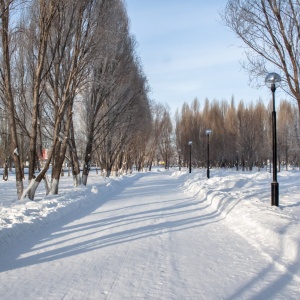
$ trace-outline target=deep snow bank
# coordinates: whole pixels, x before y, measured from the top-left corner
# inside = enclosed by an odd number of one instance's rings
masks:
[[[219,170],[212,170],[210,179],[206,179],[206,170],[193,171],[193,174],[188,174],[187,171],[169,173],[178,179],[178,183],[185,192],[208,204],[216,221],[224,219],[229,227],[241,235],[281,268],[287,269],[300,282],[300,261],[299,252],[300,238],[299,234],[300,224],[300,171],[284,171],[277,174],[280,187],[280,207],[270,207],[271,174],[267,172],[242,172]],[[104,202],[109,200],[113,191],[120,192],[125,185],[131,180],[137,179],[141,174],[107,179],[92,173],[89,177],[88,186],[84,187],[72,188],[71,178],[66,176],[61,179],[59,195],[45,197],[42,186],[37,193],[36,201],[16,201],[15,184],[13,179],[7,182],[0,182],[0,188],[4,195],[0,202],[0,248],[4,248],[12,243],[19,237],[26,233],[41,229],[50,222],[54,222],[75,211],[91,205],[100,205]]]
[[[11,177],[11,181],[1,183],[1,187],[5,188],[5,196],[0,201],[0,249],[12,244],[19,237],[28,232],[32,232],[36,230],[40,230],[46,225],[62,218],[66,215],[78,210],[83,209],[93,204],[100,205],[109,199],[109,195],[114,191],[121,189],[124,184],[129,180],[134,179],[133,175],[110,178],[104,178],[100,175],[92,174],[89,177],[89,185],[72,188],[72,180],[68,177],[62,177],[60,185],[60,195],[50,195],[45,197],[43,189],[41,185],[34,202],[27,199],[19,201],[16,197],[14,181]],[[139,176],[137,173],[135,176]]]
[[[200,201],[204,201],[208,203],[213,213],[226,220],[226,224],[246,239],[259,250],[264,252],[267,257],[282,268],[286,268],[296,279],[300,281],[300,260],[299,253],[300,237],[299,233],[300,225],[300,171],[283,171],[278,174],[278,179],[280,187],[280,207],[275,207],[270,205],[271,182],[271,174],[267,172],[243,172],[214,170],[210,179],[206,179],[206,173],[201,171],[190,174],[183,172],[176,172],[172,175],[178,177],[183,177],[182,189],[187,193],[194,195]]]

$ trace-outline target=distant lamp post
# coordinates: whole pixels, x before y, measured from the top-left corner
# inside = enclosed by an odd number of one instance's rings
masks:
[[[207,137],[207,178],[210,178],[210,171],[209,167],[210,163],[209,158],[209,137],[212,132],[212,130],[208,129],[205,132],[205,133]]]
[[[277,148],[276,127],[276,120],[275,101],[275,97],[276,83],[280,83],[281,81],[281,76],[276,73],[270,73],[266,76],[265,81],[266,85],[271,88],[272,94],[273,103],[272,120],[272,139],[273,161],[273,180],[271,184],[271,205],[274,206],[279,206],[279,185],[277,181]]]
[[[179,158],[179,171],[181,171],[181,149],[178,150]]]
[[[189,143],[189,153],[190,151],[189,156],[189,173],[191,173],[192,165],[191,152],[192,154],[192,141],[189,141],[188,145]]]

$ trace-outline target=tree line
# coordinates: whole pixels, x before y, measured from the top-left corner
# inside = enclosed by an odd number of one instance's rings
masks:
[[[211,165],[216,166],[240,166],[251,169],[255,165],[259,167],[266,165],[271,157],[271,134],[270,105],[266,106],[261,102],[246,104],[241,100],[236,107],[233,98],[231,103],[206,100],[202,109],[197,99],[190,105],[184,103],[180,112],[176,114],[174,128],[169,107],[154,102],[148,98],[149,87],[139,59],[136,53],[136,41],[129,31],[129,22],[124,1],[118,0],[0,0],[0,163],[5,166],[4,179],[7,179],[7,168],[14,166],[16,179],[16,191],[19,199],[26,196],[33,200],[38,185],[44,181],[46,194],[57,194],[59,187],[59,181],[66,163],[71,167],[74,186],[87,183],[90,169],[95,164],[107,177],[113,172],[129,172],[134,166],[138,170],[149,168],[160,160],[167,166],[179,163],[179,158],[187,164],[188,158],[188,142],[192,140],[193,164],[200,167],[206,165],[206,129],[211,129]],[[287,166],[299,164],[300,89],[299,78],[300,5],[298,1],[278,0],[228,0],[225,8],[221,14],[223,21],[245,44],[246,59],[243,65],[253,83],[263,82],[260,77],[265,77],[271,67],[279,71],[282,78],[281,86],[296,102],[298,106],[282,100],[278,108],[278,160]],[[24,190],[24,165],[28,167],[29,186]],[[51,168],[51,180],[47,176],[47,171]]]
[[[300,110],[300,86],[299,82],[300,68],[299,60],[300,46],[300,2],[288,0],[228,0],[224,9],[221,13],[221,17],[225,26],[232,30],[243,43],[245,51],[245,59],[242,65],[249,75],[250,81],[254,86],[260,86],[270,70],[277,72],[282,77],[281,88],[297,102],[299,112]]]
[[[261,100],[256,103],[246,104],[241,100],[236,107],[233,97],[231,102],[223,101],[212,101],[206,100],[203,108],[196,98],[190,105],[186,103],[183,104],[181,111],[176,113],[176,140],[177,158],[181,154],[182,163],[187,165],[189,158],[189,148],[188,143],[192,140],[192,164],[196,167],[206,167],[207,159],[207,142],[206,129],[212,130],[209,140],[210,146],[210,165],[213,167],[234,167],[252,170],[254,166],[261,168],[267,166],[272,160],[272,135],[271,112],[272,108],[271,103],[266,106]],[[282,99],[277,109],[277,139],[278,159],[279,165],[292,166],[299,166],[300,162],[299,148],[300,144],[299,135],[299,114],[297,105],[291,103]]]
[[[33,200],[38,185],[44,180],[46,193],[57,194],[62,170],[66,163],[71,167],[74,185],[86,184],[91,166],[96,163],[109,176],[113,170],[130,170],[133,164],[140,165],[145,158],[146,144],[152,128],[152,104],[148,97],[149,88],[138,57],[135,51],[136,43],[134,38],[129,32],[129,22],[125,6],[122,0],[0,0],[0,7],[0,60],[0,111],[1,117],[0,154],[1,164],[7,168],[13,165],[15,170],[17,195],[19,199],[27,196]],[[23,183],[25,163],[28,165],[28,179],[30,183],[25,190]],[[51,178],[48,181],[47,172],[52,167]]]

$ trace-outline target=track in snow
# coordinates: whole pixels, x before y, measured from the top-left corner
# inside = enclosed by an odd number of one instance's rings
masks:
[[[262,299],[275,296],[291,299],[297,296],[290,293],[289,276],[278,269],[261,253],[241,237],[228,228],[220,216],[210,209],[205,202],[184,193],[180,188],[180,180],[170,176],[170,173],[145,173],[128,182],[122,191],[113,192],[109,201],[75,213],[42,231],[27,235],[10,249],[1,254],[0,261],[1,299],[109,299],[113,300],[126,299]]]

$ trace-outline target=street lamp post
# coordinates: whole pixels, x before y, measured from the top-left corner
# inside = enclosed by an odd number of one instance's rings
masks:
[[[277,147],[276,126],[276,120],[275,101],[275,97],[276,83],[280,83],[281,81],[281,77],[276,73],[270,73],[266,76],[265,81],[265,83],[271,88],[272,94],[273,105],[272,118],[272,140],[273,162],[273,180],[271,184],[271,205],[274,206],[279,206],[279,184],[277,181]]]
[[[212,131],[209,129],[208,128],[205,132],[205,133],[207,137],[207,178],[210,178],[210,172],[209,165],[210,165],[209,158],[209,137]]]
[[[191,173],[192,165],[191,155],[192,149],[192,141],[189,141],[188,145],[189,143],[189,153],[190,151],[189,156],[189,173]]]

